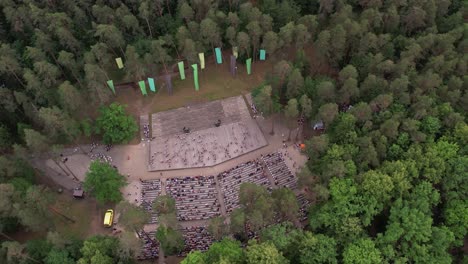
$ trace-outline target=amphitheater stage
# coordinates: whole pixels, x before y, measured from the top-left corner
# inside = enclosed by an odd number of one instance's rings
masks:
[[[251,117],[242,96],[225,99],[162,112],[152,115],[152,135],[154,139],[150,142],[148,171],[181,169],[213,166],[255,150],[268,144],[256,122]],[[190,128],[190,133],[183,133],[183,127]],[[221,120],[221,126],[215,127],[217,120]]]

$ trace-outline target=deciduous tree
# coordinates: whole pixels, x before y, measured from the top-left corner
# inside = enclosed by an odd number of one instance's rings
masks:
[[[126,181],[124,177],[114,168],[110,164],[97,161],[91,163],[89,170],[86,174],[86,176],[83,184],[84,190],[94,195],[97,201],[101,203],[110,202],[118,202],[122,200],[122,194],[119,189],[126,185]]]
[[[130,116],[125,113],[124,106],[120,105],[116,103],[113,103],[107,107],[102,107],[100,110],[100,115],[96,121],[96,132],[102,134],[104,142],[108,144],[128,142],[134,137],[138,129],[134,119]]]

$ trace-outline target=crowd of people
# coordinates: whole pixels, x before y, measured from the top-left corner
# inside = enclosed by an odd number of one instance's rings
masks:
[[[136,257],[138,260],[151,259],[157,258],[159,254],[159,244],[157,240],[155,238],[155,231],[151,232],[149,232],[139,231],[138,233],[137,231],[138,237],[143,241],[141,251]]]
[[[268,154],[262,157],[263,161],[265,162],[266,166],[270,173],[273,177],[275,185],[278,186],[282,186],[294,189],[297,187],[297,179],[290,170],[286,164],[282,152],[276,152],[274,153]]]
[[[306,199],[306,197],[302,193],[298,195],[297,194],[297,198],[300,209],[299,214],[299,219],[300,221],[304,221],[307,220],[307,216],[308,208],[310,204],[310,201]]]
[[[167,169],[211,166],[250,151],[256,147],[256,141],[252,138],[248,126],[241,122],[224,125],[225,131],[197,131],[187,134],[180,134],[154,140],[151,149],[156,151],[150,152],[149,165],[155,169]]]
[[[141,193],[141,197],[140,201],[138,201],[141,206],[147,211],[151,213],[151,216],[149,224],[156,223],[157,223],[157,217],[156,213],[153,212],[153,205],[152,207],[153,202],[157,197],[161,195],[161,182],[158,178],[154,180],[150,180],[140,181],[142,186]]]
[[[143,131],[144,139],[141,140],[147,139],[151,139],[150,130],[149,124],[144,124],[143,127]]]
[[[235,208],[239,207],[239,193],[240,185],[245,182],[250,182],[265,186],[268,188],[270,187],[270,183],[265,171],[264,171],[262,162],[259,160],[255,160],[240,164],[233,168],[218,175],[219,180],[223,194],[224,202],[227,212],[231,212]]]
[[[102,153],[89,153],[89,156],[91,160],[98,160],[102,162],[112,164],[112,157],[108,155],[106,155]]]
[[[166,184],[166,192],[174,198],[176,202],[177,214],[178,219],[183,221],[207,219],[220,215],[220,205],[217,196],[216,184],[214,176],[202,177],[204,176],[197,176],[193,177],[187,177],[178,179],[178,178],[167,179]]]
[[[185,256],[193,250],[207,251],[210,246],[213,242],[213,238],[205,226],[190,226],[192,227],[187,227],[182,230],[185,243],[185,247],[179,256]]]

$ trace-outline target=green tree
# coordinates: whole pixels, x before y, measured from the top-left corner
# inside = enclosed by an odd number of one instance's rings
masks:
[[[6,75],[13,75],[18,82],[24,87],[25,86],[20,76],[23,76],[22,71],[23,69],[20,64],[14,49],[11,48],[9,44],[3,43],[2,43],[0,47],[0,72]]]
[[[214,51],[215,45],[219,45],[221,41],[221,37],[218,26],[217,25],[214,21],[209,18],[205,18],[200,24],[200,34],[204,43],[207,44],[211,45],[211,49]]]
[[[239,241],[233,240],[229,238],[225,238],[219,242],[216,242],[211,245],[208,251],[206,251],[205,256],[206,263],[230,263],[237,264],[244,263],[244,253],[242,249]]]
[[[61,103],[63,108],[66,109],[70,113],[76,113],[83,105],[83,100],[82,93],[72,85],[69,81],[65,81],[58,87],[58,91],[60,98]]]
[[[254,103],[260,112],[266,117],[272,116],[275,112],[277,112],[278,104],[272,98],[272,90],[271,86],[265,86],[261,88],[260,93],[256,94],[253,98]],[[270,133],[270,134],[274,134],[274,118],[272,117],[272,129]]]
[[[300,263],[306,264],[331,263],[337,263],[337,246],[336,242],[333,238],[320,234],[315,235],[309,232],[305,232],[303,237],[300,241],[299,247],[300,257]]]
[[[27,256],[23,253],[24,247],[25,246],[15,241],[6,241],[1,244],[1,249],[3,254],[5,255],[4,258],[8,264],[13,263],[21,263],[26,261]]]
[[[122,200],[122,194],[119,189],[126,185],[125,177],[121,175],[118,171],[109,164],[98,161],[95,161],[91,163],[89,170],[86,175],[83,185],[85,191],[90,193],[94,195],[97,201],[101,203],[110,202],[118,202]]]
[[[274,54],[277,49],[281,47],[278,44],[279,41],[278,36],[275,32],[271,31],[267,31],[263,37],[262,48],[264,48],[268,54]]]
[[[291,99],[296,98],[301,94],[304,84],[304,78],[303,78],[299,69],[295,68],[291,73],[288,80],[287,87],[287,92],[286,94],[288,99]]]
[[[176,212],[175,201],[170,195],[161,195],[156,198],[153,202],[153,211],[158,214],[173,214]]]
[[[116,103],[113,103],[107,107],[100,108],[100,115],[96,121],[96,127],[97,133],[101,133],[103,137],[104,142],[108,144],[118,143],[122,143],[130,141],[134,136],[138,129],[135,120],[130,116],[125,113],[124,106],[120,105]]]
[[[237,208],[232,211],[230,218],[230,223],[229,230],[234,234],[239,236],[243,238],[245,238],[246,234],[245,226],[246,218],[244,210],[241,208]]]
[[[145,20],[148,30],[150,38],[153,38],[152,28],[149,21],[151,18],[151,14],[149,6],[149,3],[145,1],[142,1],[138,9],[139,13],[138,15],[143,19]]]
[[[257,22],[259,21],[250,21],[246,26],[246,28],[251,39],[251,41],[253,48],[253,53],[251,54],[254,54],[253,59],[255,62],[258,47],[260,46],[260,39],[263,34],[262,28],[261,28],[259,23]]]
[[[164,252],[164,254],[169,255],[173,255],[181,251],[184,247],[184,240],[182,234],[177,230],[170,227],[166,227],[162,225],[160,225],[157,230],[156,233],[156,237],[160,243],[161,246]]]
[[[335,89],[335,85],[330,81],[323,81],[322,83],[321,81],[317,88],[317,95],[322,102],[334,102],[336,94]]]
[[[120,247],[116,255],[123,259],[127,260],[134,259],[136,255],[138,255],[141,250],[143,243],[141,239],[140,238],[136,236],[134,231],[124,231],[126,232],[122,232],[119,236],[119,243]]]
[[[195,251],[191,251],[182,261],[181,264],[203,264],[207,263],[205,260],[206,257],[204,256],[207,256],[200,251],[196,250]]]
[[[290,99],[288,102],[287,106],[285,108],[285,115],[287,119],[289,130],[288,139],[286,140],[290,141],[291,139],[291,134],[292,128],[294,128],[297,123],[297,118],[299,114],[297,99]]]
[[[46,230],[52,227],[53,223],[50,208],[54,201],[52,194],[46,187],[38,185],[33,185],[27,190],[24,198],[19,202],[14,204],[16,214],[20,221],[22,225],[26,226],[29,229],[37,232],[42,230]]]
[[[246,250],[245,257],[246,255],[246,263],[252,264],[256,263],[263,264],[285,264],[289,262],[276,248],[271,242],[267,242],[259,244],[251,240]]]
[[[77,123],[66,114],[57,107],[49,108],[42,107],[39,111],[38,116],[43,123],[45,127],[45,131],[51,138],[56,140],[65,139],[69,141],[75,139],[80,134],[79,128]]]
[[[360,263],[364,264],[377,263],[382,263],[383,261],[380,251],[376,248],[375,244],[372,240],[367,238],[368,239],[361,239],[353,243],[348,245],[345,249],[343,253],[343,263]]]
[[[44,260],[45,263],[48,264],[72,264],[76,262],[71,258],[70,257],[68,252],[66,251],[61,250],[53,248],[48,254]]]
[[[326,127],[330,125],[338,114],[338,107],[336,104],[332,103],[328,103],[321,106],[318,111],[318,116],[324,123],[324,124]]]
[[[119,243],[117,239],[113,237],[96,235],[85,240],[81,249],[80,250],[82,256],[77,262],[78,264],[97,263],[108,264],[114,263],[113,259],[115,258],[115,262],[119,259],[116,254],[119,249]]]
[[[208,230],[215,240],[219,240],[228,234],[228,227],[225,223],[225,221],[226,221],[224,217],[215,217],[209,220]]]
[[[305,25],[301,24],[297,24],[294,29],[294,40],[296,47],[297,50],[302,50],[304,46],[308,43],[312,36],[311,35],[308,30],[308,29]]]
[[[294,193],[291,189],[285,188],[280,188],[273,190],[272,194],[271,194],[274,200],[275,206],[275,212],[278,212],[279,218],[283,221],[289,221],[293,223],[296,223],[299,210],[299,206],[296,197]]]
[[[247,57],[250,57],[250,37],[247,33],[240,31],[242,32],[238,32],[237,35],[236,41],[238,46],[239,52],[240,56],[247,55]]]
[[[144,225],[148,222],[150,217],[149,213],[142,208],[134,205],[126,201],[121,201],[117,206],[117,210],[120,214],[119,221],[125,228],[132,231],[136,231],[142,229]]]
[[[252,230],[258,230],[263,227],[271,223],[272,223],[274,215],[273,206],[273,200],[268,192],[265,187],[261,186],[251,183],[242,183],[240,187],[239,194],[239,198],[240,204],[244,207],[245,211],[245,217],[246,221],[250,224]]]
[[[104,43],[110,48],[111,48],[114,54],[117,55],[118,53],[116,50],[118,47],[121,53],[120,54],[124,55],[125,53],[123,49],[125,45],[125,40],[123,36],[121,31],[115,26],[110,24],[100,24],[96,26],[96,30],[94,36],[98,38],[100,42]]]

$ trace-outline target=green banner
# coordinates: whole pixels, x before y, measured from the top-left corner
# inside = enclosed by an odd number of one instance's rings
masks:
[[[260,52],[260,60],[264,61],[266,56],[266,51],[263,49],[261,49]]]
[[[195,90],[197,91],[199,90],[198,73],[198,66],[197,64],[193,64],[191,65],[193,69],[194,80]]]
[[[200,62],[200,67],[201,69],[205,69],[205,60],[204,53],[200,53],[198,54]]]
[[[184,64],[184,62],[182,61],[180,62],[178,62],[178,66],[180,74],[180,76],[181,80],[185,80]]]
[[[221,49],[219,48],[215,48],[216,58],[217,64],[222,64],[222,60]]]
[[[140,89],[142,93],[142,94],[146,96],[147,94],[146,88],[145,81],[141,80],[143,81],[140,81],[138,82]]]
[[[122,59],[119,57],[115,59],[116,62],[119,69],[122,69],[124,67]]]
[[[156,88],[155,83],[153,78],[148,78],[148,82],[150,89],[152,92],[156,92]]]
[[[116,94],[113,82],[113,80],[108,80],[107,83],[109,87],[112,91],[114,94],[115,95]]]
[[[251,73],[251,65],[252,59],[250,58],[246,60],[247,72],[249,76]]]

